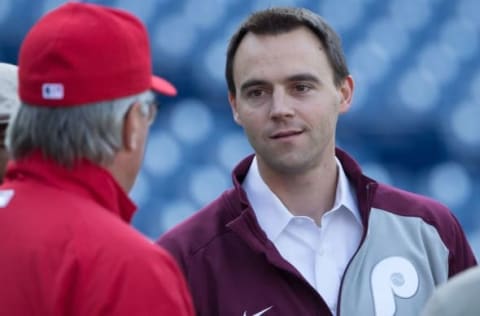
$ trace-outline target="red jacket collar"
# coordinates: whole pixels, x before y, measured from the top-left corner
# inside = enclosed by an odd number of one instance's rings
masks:
[[[40,182],[44,185],[54,186],[66,191],[81,195],[85,197],[93,200],[103,207],[122,218],[126,222],[130,222],[135,211],[136,207],[122,188],[118,184],[109,171],[85,159],[75,164],[73,168],[69,169],[61,166],[52,160],[44,158],[40,152],[36,152],[23,159],[18,161],[10,161],[7,168],[4,185],[19,180],[26,179]]]

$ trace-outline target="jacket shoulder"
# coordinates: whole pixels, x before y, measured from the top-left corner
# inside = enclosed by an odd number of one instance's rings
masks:
[[[452,217],[452,214],[449,208],[445,205],[436,200],[426,196],[407,191],[384,184],[378,184],[373,202],[373,206],[399,215],[421,217],[426,221],[432,223]]]
[[[166,232],[157,240],[157,244],[168,250],[183,266],[181,258],[193,255],[200,250],[206,247],[213,241],[229,231],[227,224],[238,216],[234,206],[239,203],[231,203],[236,199],[234,189],[231,189],[226,191],[210,203],[182,222],[178,224]]]
[[[379,184],[376,191],[372,206],[383,211],[391,213],[400,216],[420,218],[424,224],[433,227],[449,251],[449,277],[471,266],[476,265],[476,260],[462,227],[455,215],[447,206],[431,198],[396,188],[383,184]]]

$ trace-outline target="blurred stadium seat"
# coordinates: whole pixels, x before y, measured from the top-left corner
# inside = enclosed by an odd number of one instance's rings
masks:
[[[352,74],[356,79],[357,85],[352,111],[341,118],[338,133],[339,145],[348,150],[362,163],[367,174],[399,187],[436,198],[451,207],[464,227],[476,252],[480,255],[480,122],[480,18],[480,0],[367,0],[323,1],[295,0],[272,1],[254,0],[144,0],[140,1],[118,0],[91,1],[126,9],[136,14],[145,22],[150,31],[155,72],[169,78],[178,86],[179,96],[175,98],[161,98],[160,114],[152,130],[144,166],[131,195],[140,207],[133,224],[143,233],[153,239],[194,212],[229,186],[231,168],[251,150],[241,130],[232,122],[223,75],[226,49],[229,36],[244,17],[254,10],[274,5],[303,6],[322,14],[341,34]],[[20,43],[27,30],[38,17],[65,1],[53,0],[2,0],[0,6],[0,60],[15,63]]]

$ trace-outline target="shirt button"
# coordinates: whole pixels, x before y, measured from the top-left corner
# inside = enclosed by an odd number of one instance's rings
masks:
[[[318,254],[321,256],[325,255],[324,254],[324,250],[325,249],[322,248],[318,249]]]

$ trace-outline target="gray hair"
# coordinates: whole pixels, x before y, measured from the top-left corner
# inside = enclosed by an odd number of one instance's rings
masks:
[[[154,101],[154,95],[150,90],[142,93],[109,101],[105,101],[69,107],[60,107],[56,108],[33,105],[22,104],[17,113],[13,116],[8,128],[6,138],[6,145],[13,159],[18,160],[24,158],[36,150],[40,150],[45,157],[53,160],[65,167],[72,167],[78,160],[87,159],[94,163],[105,166],[112,162],[116,153],[123,147],[123,135],[124,118],[133,103],[140,102],[143,114],[148,115],[148,104]]]

